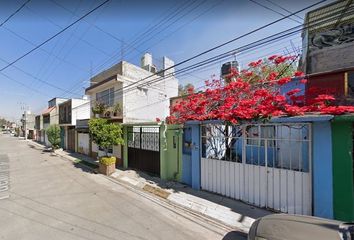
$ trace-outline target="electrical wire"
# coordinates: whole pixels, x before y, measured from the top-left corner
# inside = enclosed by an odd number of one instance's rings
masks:
[[[0,69],[0,73],[1,72],[27,56],[38,49],[42,46],[49,42],[64,32],[71,27],[79,22],[83,19],[91,14],[100,8],[104,5],[108,3],[111,0],[106,0],[99,5],[85,14],[81,17],[58,32],[38,45],[27,52]]]
[[[321,1],[314,3],[309,6],[299,10],[286,16],[271,22],[255,29],[242,35],[232,39],[200,53],[196,55],[186,59],[168,68],[162,70],[158,72],[140,80],[134,83],[127,86],[128,87],[132,87],[130,86],[134,85],[154,76],[164,73],[166,71],[177,67],[188,62],[215,50],[227,45],[240,39],[250,35],[256,32],[273,25],[274,24],[279,22],[298,13],[313,7],[326,1],[328,0],[321,0]]]
[[[20,12],[22,8],[26,6],[31,0],[28,0],[26,1],[14,12],[7,18],[1,23],[0,22],[0,27],[1,27],[13,17],[19,12]]]
[[[157,42],[152,45],[151,45],[146,49],[143,51],[141,51],[137,48],[132,45],[132,43],[129,43],[129,47],[130,46],[136,50],[139,54],[143,54],[145,52],[153,46],[170,36],[174,33],[178,31],[182,28],[188,24],[189,24],[194,21],[198,18],[205,14],[214,8],[218,5],[222,3],[225,0],[220,0],[222,1],[218,1],[210,7],[204,11],[200,14],[194,17],[193,19],[182,25],[177,29],[173,31],[173,32],[161,39]],[[201,79],[200,77],[196,76],[197,75],[189,74],[194,77]],[[119,55],[117,54],[115,55],[113,55],[112,58],[114,59]],[[80,82],[74,85],[73,88],[79,84],[83,82],[81,80]],[[153,58],[156,61],[162,62],[159,59]],[[107,61],[100,65],[101,66],[106,65]],[[118,40],[119,42],[119,39]]]
[[[177,72],[170,74],[166,75],[168,76],[161,77],[152,81],[144,83],[143,83],[138,87],[143,87],[144,85],[149,84],[155,83],[162,80],[175,75],[182,72],[186,72],[186,71],[195,69],[209,63],[213,61],[219,60],[234,54],[236,52],[242,51],[246,49],[250,49],[258,47],[261,44],[267,43],[269,42],[276,41],[285,36],[289,36],[302,31],[311,27],[313,26],[309,23],[305,26],[300,25],[301,28],[299,29],[298,30],[299,26],[292,28],[262,39],[233,50],[227,52],[200,62],[189,66],[183,69],[175,71]],[[313,21],[313,25],[322,24],[325,22],[333,21],[326,16],[324,21],[320,22],[319,19]],[[127,88],[131,86],[132,85],[128,85],[115,91],[116,92],[122,91],[127,89]],[[352,15],[352,12],[347,13]],[[280,34],[284,34],[281,37]],[[155,74],[154,74],[150,76],[157,75]],[[289,33],[289,30],[293,30],[291,31]],[[267,39],[270,38],[271,36],[271,39]],[[286,34],[283,33],[285,32]]]
[[[286,16],[286,15],[274,9],[260,3],[255,0],[248,0],[251,2],[266,9],[278,14],[282,16]],[[298,23],[302,24],[303,23],[297,20],[292,18],[289,18],[289,19]]]
[[[277,39],[272,39],[272,41],[276,40]],[[304,30],[302,29],[304,28],[300,29],[300,30]],[[309,27],[309,26],[310,25],[306,26]],[[166,71],[166,70],[167,69],[163,70]],[[155,73],[154,75],[156,75]],[[321,2],[322,2],[322,1],[321,0]],[[312,6],[311,5],[311,7],[312,7]],[[258,40],[258,42],[259,42],[259,41]],[[234,50],[233,49],[233,51],[234,51]],[[229,50],[229,52],[230,52],[230,51]],[[205,63],[205,62],[204,61],[204,63]]]
[[[287,9],[281,6],[281,5],[270,0],[264,0],[274,5],[275,6],[276,6],[288,13],[290,13],[292,12]],[[304,19],[296,14],[294,16],[301,20],[302,22]]]

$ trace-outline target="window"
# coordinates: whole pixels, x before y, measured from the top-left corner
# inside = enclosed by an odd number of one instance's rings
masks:
[[[347,73],[348,75],[348,80],[347,85],[348,83],[348,94],[350,97],[354,97],[354,71],[349,72]]]
[[[206,124],[202,126],[201,131],[201,135],[202,150],[201,148],[202,157],[217,160],[230,161],[237,162],[241,162],[242,160],[241,150],[242,148],[241,128],[239,126],[235,126],[219,124]]]
[[[47,116],[43,116],[43,123],[45,124],[50,123],[50,115],[45,115]]]
[[[247,130],[247,145],[261,146],[265,146],[265,140],[266,138],[267,142],[268,147],[274,147],[275,145],[275,140],[274,142],[275,134],[275,127],[273,126],[257,125],[259,126],[250,126]]]
[[[108,106],[113,106],[114,104],[114,88],[112,88],[96,93],[96,101],[100,103],[102,103]]]

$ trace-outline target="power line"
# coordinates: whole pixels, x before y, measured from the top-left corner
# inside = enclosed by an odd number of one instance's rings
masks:
[[[204,14],[209,11],[217,5],[223,2],[223,0],[219,1],[217,1],[216,4],[212,5],[212,6],[202,13],[198,15],[192,20],[181,26],[176,30],[173,33],[177,32],[179,30],[186,25],[191,23],[191,22],[195,20]],[[97,67],[95,68],[99,68],[102,67],[112,59],[113,59],[118,56],[119,53],[117,53],[101,64]],[[144,51],[141,51],[133,45],[135,43],[132,43],[126,44],[141,54],[145,52]],[[157,34],[161,32],[168,27],[172,25],[170,23],[167,27],[166,25],[162,30],[160,30]],[[108,34],[118,41],[122,41],[120,39],[116,39],[115,36],[109,33],[106,34]],[[172,23],[172,24],[186,15],[185,13],[184,15],[180,17]],[[154,58],[155,62],[156,61],[162,62],[158,59]],[[164,22],[165,18],[159,21],[161,22],[158,23]],[[188,14],[189,13],[195,9],[195,7],[187,13]],[[157,43],[168,37],[167,35],[166,37],[165,37],[159,41]],[[76,86],[82,82],[80,80],[80,82],[74,85],[75,86]],[[155,44],[150,46],[149,49],[152,46],[156,45],[156,42]],[[202,2],[203,3],[198,4],[198,6],[197,7],[204,3]],[[193,76],[199,78],[201,77],[195,76]],[[167,19],[171,19],[171,16],[170,18]],[[150,29],[147,30],[148,32]],[[169,16],[169,14],[166,15]],[[164,25],[166,23],[165,21]],[[163,25],[162,23],[161,27]],[[153,30],[155,29],[151,28]],[[171,32],[170,36],[172,34]],[[151,39],[150,37],[149,41]],[[184,5],[183,3],[182,6]]]
[[[7,22],[20,11],[21,11],[21,9],[27,5],[31,0],[27,0],[27,1],[23,3],[20,7],[7,18],[0,24],[0,28],[1,27]]]
[[[148,77],[142,79],[133,84],[134,85],[151,77],[155,75],[159,75],[167,70],[171,69],[188,62],[199,57],[229,44],[254,33],[277,23],[289,17],[294,16],[293,15],[308,9],[312,7],[327,1],[328,0],[322,0],[320,1],[315,3],[309,6],[299,10],[286,16],[271,22],[255,29],[242,35],[232,39],[200,53],[194,56],[180,62],[166,69],[160,71]]]
[[[292,12],[287,9],[281,6],[281,5],[270,0],[264,0],[274,5],[287,12],[287,13],[291,13]],[[301,20],[302,22],[304,19],[296,14],[294,16]]]
[[[184,68],[175,72],[176,73],[167,74],[166,76],[155,79],[148,82],[141,83],[138,87],[142,87],[146,85],[146,84],[150,85],[156,83],[174,75],[182,73],[199,68],[214,61],[222,59],[235,53],[236,52],[247,50],[258,47],[259,45],[263,45],[270,42],[274,41],[278,41],[286,36],[290,36],[312,26],[308,25],[306,26],[300,25],[290,29],[277,33],[254,42],[235,49],[231,50],[227,52],[208,59],[204,60],[200,62]],[[153,74],[134,83],[118,89],[114,91],[114,93],[118,92],[122,92],[126,89],[128,90],[124,92],[132,91],[134,88],[128,88],[148,78],[158,74]],[[317,19],[314,24],[321,24],[318,22],[322,19]],[[332,19],[327,19],[324,21],[329,21]],[[292,32],[294,29],[298,29]],[[170,68],[172,68],[177,65],[175,65]],[[167,69],[163,70],[166,71]]]
[[[138,87],[141,87],[147,84],[153,84],[158,82],[169,77],[192,70],[213,62],[214,61],[219,60],[226,57],[231,55],[235,52],[239,52],[251,49],[270,42],[277,41],[287,36],[290,36],[303,30],[311,27],[314,25],[307,24],[306,26],[300,25],[296,27],[280,32],[254,42],[232,50],[200,62],[184,68],[175,72],[159,78],[151,80],[151,81],[140,84]],[[322,19],[317,19],[313,21],[315,26],[317,24],[322,24],[325,22],[333,21],[333,19],[328,19],[327,15],[325,21],[319,22]],[[131,85],[129,85],[116,90],[115,89],[114,93],[121,92]],[[124,92],[126,93],[135,89],[131,88]],[[293,31],[289,31],[296,29],[298,30]],[[302,27],[299,29],[296,28]],[[347,14],[351,14],[351,12]],[[157,74],[152,74],[155,75]]]
[[[19,84],[32,91],[35,92],[39,93],[40,95],[44,95],[48,97],[52,97],[46,93],[40,91],[25,84],[20,81],[16,80],[18,79],[13,78],[6,74],[2,72],[0,72],[0,74],[7,78],[8,79]]]
[[[81,71],[86,72],[86,70],[74,63],[72,63],[62,58],[57,55],[55,55],[51,53],[47,50],[45,48],[41,48],[39,49],[49,55],[52,55],[59,60],[67,63],[67,64],[72,66],[80,70]],[[15,36],[33,46],[37,46],[36,43],[35,43],[19,34],[9,28],[4,26],[3,28],[14,35]]]
[[[111,33],[104,30],[100,27],[90,22],[86,21],[88,23],[94,27],[101,32],[107,35],[117,41],[121,43],[125,43],[126,45],[131,47],[133,49],[141,53],[141,51],[133,46],[132,44],[124,42],[123,40],[117,37]],[[58,3],[54,0],[52,0],[50,1],[59,7],[75,15],[75,12]],[[95,68],[98,68],[102,66],[112,59],[116,57],[116,54],[110,56],[110,58],[105,61],[100,65],[97,67]],[[75,87],[76,85],[81,83],[81,81],[80,81],[74,85],[71,89]],[[167,12],[167,16],[170,16],[169,12]],[[172,14],[174,11],[171,12],[171,13]]]
[[[33,48],[32,49],[16,59],[4,67],[0,69],[0,73],[1,72],[6,69],[20,60],[24,58],[36,50],[50,41],[67,30],[68,29],[83,19],[98,9],[109,2],[111,0],[107,0],[105,1],[93,9],[91,10],[75,21],[49,38],[40,44]]]
[[[66,90],[58,86],[46,81],[41,79],[26,71],[20,68],[15,65],[13,67],[19,71],[31,77],[36,80],[49,86],[59,90],[63,91]],[[0,59],[0,60],[8,64],[8,63],[10,63],[5,60],[1,58]]]
[[[209,63],[210,62],[224,58],[233,54],[240,51],[245,50],[242,48],[246,48],[251,49],[257,47],[261,44],[267,43],[272,41],[279,40],[280,37],[284,37],[293,35],[301,31],[310,27],[308,24],[306,27],[302,27],[304,25],[300,25],[295,27],[270,36],[259,40],[255,42],[246,45],[240,48],[234,49],[222,54],[216,56],[205,60],[187,67],[183,69],[176,71],[173,75],[177,74],[179,72],[184,72],[204,65]],[[320,24],[319,19],[312,21],[315,23],[314,25]],[[323,22],[328,22],[334,19],[327,19]],[[143,78],[142,80],[136,82],[135,84],[141,82],[141,81],[146,79],[147,78]],[[283,33],[287,33],[282,36],[278,36]],[[126,86],[127,89],[129,87],[133,84]],[[289,32],[289,30],[290,30],[295,30],[294,31]],[[150,77],[154,75],[157,75],[153,73]],[[297,29],[298,28],[301,27],[300,29],[296,30],[293,29]],[[141,85],[146,84],[145,82]],[[161,78],[167,78],[165,77],[167,76],[163,77]],[[352,12],[348,13],[351,14]],[[271,36],[271,39],[267,39],[270,38]],[[174,67],[173,65],[171,68]],[[119,88],[117,91],[120,90]],[[171,76],[171,74],[168,75]],[[312,24],[311,27],[313,26]],[[152,80],[155,81],[157,80]]]
[[[136,38],[133,40],[132,40],[130,45],[133,45],[138,43],[142,41],[142,39],[143,41],[145,36],[148,36],[161,26],[162,26],[167,23],[171,20],[176,16],[177,16],[186,9],[190,6],[194,4],[198,0],[194,0],[190,3],[187,1],[186,1],[171,14],[167,15],[166,17],[162,19],[156,24],[141,34]]]
[[[162,25],[160,25],[164,27],[157,33],[151,37],[147,40],[143,38],[142,37],[141,41],[135,42],[136,45],[137,43],[140,47],[142,40],[145,40],[144,42],[146,42],[150,40],[156,35],[160,33],[166,29],[184,16],[186,15],[185,13],[183,16],[176,19],[171,23],[167,26],[164,26],[164,24],[166,24],[176,16],[178,16],[180,12],[179,10],[177,13],[172,15],[172,19],[171,17],[166,20]],[[109,59],[102,64],[95,68],[97,69],[103,67],[104,67],[105,64],[109,63],[109,61],[113,60],[116,58],[117,54],[115,55],[114,55]],[[134,43],[130,43],[128,46],[128,47],[133,45]],[[202,4],[206,1],[205,0],[199,4],[198,3],[198,7],[201,3]],[[130,51],[130,52],[125,55],[127,56],[133,51]],[[193,4],[197,1],[195,0],[191,3]],[[150,33],[155,31],[155,29],[153,29]],[[186,14],[190,13],[192,11],[190,11]],[[137,49],[135,46],[134,49]],[[192,10],[193,11],[195,8],[192,9]],[[181,9],[184,10],[185,8]],[[136,51],[140,52],[139,50]],[[149,36],[149,35],[150,34],[146,35]],[[188,9],[188,6],[187,7]]]
[[[39,76],[40,72],[43,77],[45,75],[43,74],[47,71],[45,70],[51,67],[44,68],[48,65],[48,62],[50,59],[52,64],[54,60],[55,59],[51,59],[51,55],[54,54],[54,51],[58,45],[60,41],[60,39],[58,38],[55,43],[53,47],[51,49],[48,55],[47,54],[46,60],[42,63],[40,68],[38,69],[36,74],[35,75],[35,76]],[[32,11],[32,9],[27,6],[26,9],[32,13],[33,14],[37,14],[35,15],[39,16],[44,19],[49,20],[46,18],[41,14],[35,13],[37,12]],[[76,12],[79,8],[81,4],[81,0],[80,0],[78,5],[76,6],[74,11]],[[67,24],[68,24],[73,20],[73,16],[71,16],[70,19]],[[49,22],[53,23],[52,22],[51,19]],[[59,28],[61,29],[60,25]],[[50,64],[49,66],[51,66]]]
[[[103,54],[107,56],[111,55],[107,52],[99,48],[88,41],[87,40],[80,37],[78,35],[74,34],[75,37],[89,46],[93,48]],[[60,29],[62,29],[62,26],[59,25],[49,18],[42,15],[37,12],[31,8],[30,8],[27,6],[26,5],[26,9],[32,13],[51,23],[55,26],[59,28]],[[70,10],[70,13],[72,13],[73,16],[77,16],[75,11],[72,12]]]
[[[63,59],[66,60],[66,59],[78,43],[83,37],[90,29],[93,26],[89,26],[81,35],[77,40],[66,52],[66,54],[63,54]],[[48,72],[47,75],[46,79],[47,78],[50,78],[55,72],[58,68],[60,63],[58,64],[56,64],[49,74]],[[69,40],[74,36],[74,32],[72,32],[72,33],[68,39],[66,40],[64,44],[59,51],[64,53],[64,47]],[[103,12],[103,8],[104,9],[103,7],[100,12],[101,13],[96,14],[94,21],[98,21],[97,20]],[[73,93],[72,92],[69,88],[69,90],[65,90],[65,92],[69,93]],[[77,25],[75,30],[73,31],[76,31],[78,27],[78,25]],[[108,6],[107,4],[106,7]]]
[[[274,9],[260,3],[255,0],[249,0],[249,1],[254,3],[266,9],[276,13],[282,16],[286,16],[286,15],[276,10],[274,10]],[[298,23],[302,24],[303,23],[295,19],[289,17],[289,19]]]
[[[172,32],[160,39],[156,42],[151,45],[143,51],[142,52],[146,51],[161,42],[165,39],[169,37],[187,25],[190,24],[197,19],[208,12],[214,8],[218,5],[222,3],[225,0],[218,0],[211,6],[196,16],[192,19],[181,25],[176,29]],[[136,57],[135,55],[133,58]]]
[[[283,33],[285,32],[284,36],[290,36],[290,35],[307,28],[311,26],[308,25],[296,31],[294,31],[289,33],[289,30],[293,30],[294,28],[293,29],[289,29],[285,31],[275,34],[269,37],[268,38],[272,37],[271,38],[271,39],[267,41],[265,41],[266,38],[257,41],[250,44],[248,44],[240,48],[232,50],[217,56],[211,59],[208,59],[201,62],[198,65],[194,64],[183,69],[181,70],[183,71],[178,71],[178,73],[184,72],[187,70],[196,69],[196,68],[204,65],[216,60],[221,59],[224,57],[229,55],[236,51],[240,52],[251,48],[254,48],[260,45],[267,43],[267,42],[276,41],[280,39],[279,34]],[[155,83],[158,81],[160,81],[165,78],[174,75],[173,73],[172,75],[168,75],[158,79],[148,82],[143,83],[142,85]],[[121,88],[114,91],[117,92],[122,90],[126,88]],[[150,76],[150,77],[154,75],[158,74],[154,74]],[[163,70],[166,71],[167,69]],[[130,85],[126,86],[129,87]]]

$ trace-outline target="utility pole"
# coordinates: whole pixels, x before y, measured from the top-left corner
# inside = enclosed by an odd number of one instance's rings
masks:
[[[28,108],[24,102],[20,102],[21,109],[23,112],[23,117],[22,121],[24,132],[24,138],[26,141],[27,137],[27,114]],[[20,135],[21,135],[19,132],[19,137],[20,139]]]

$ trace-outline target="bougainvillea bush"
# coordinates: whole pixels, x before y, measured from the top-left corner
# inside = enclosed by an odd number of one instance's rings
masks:
[[[225,80],[215,79],[206,82],[206,90],[198,93],[193,93],[193,89],[190,89],[190,94],[179,101],[175,105],[171,107],[171,115],[165,120],[169,123],[183,123],[190,120],[200,120],[198,121],[218,119],[235,124],[245,121],[250,121],[265,120],[275,116],[292,116],[303,115],[307,113],[328,114],[336,115],[354,112],[354,107],[350,106],[338,106],[334,105],[335,98],[331,95],[324,94],[320,94],[307,105],[303,95],[299,95],[302,89],[294,88],[284,94],[279,93],[281,86],[290,82],[292,76],[297,77],[301,77],[305,74],[301,72],[288,71],[297,57],[291,56],[279,56],[275,55],[264,60],[260,60],[250,63],[247,70],[243,70],[239,73],[236,69],[232,69],[230,74],[225,77]],[[304,78],[300,82],[306,85],[306,79]]]

